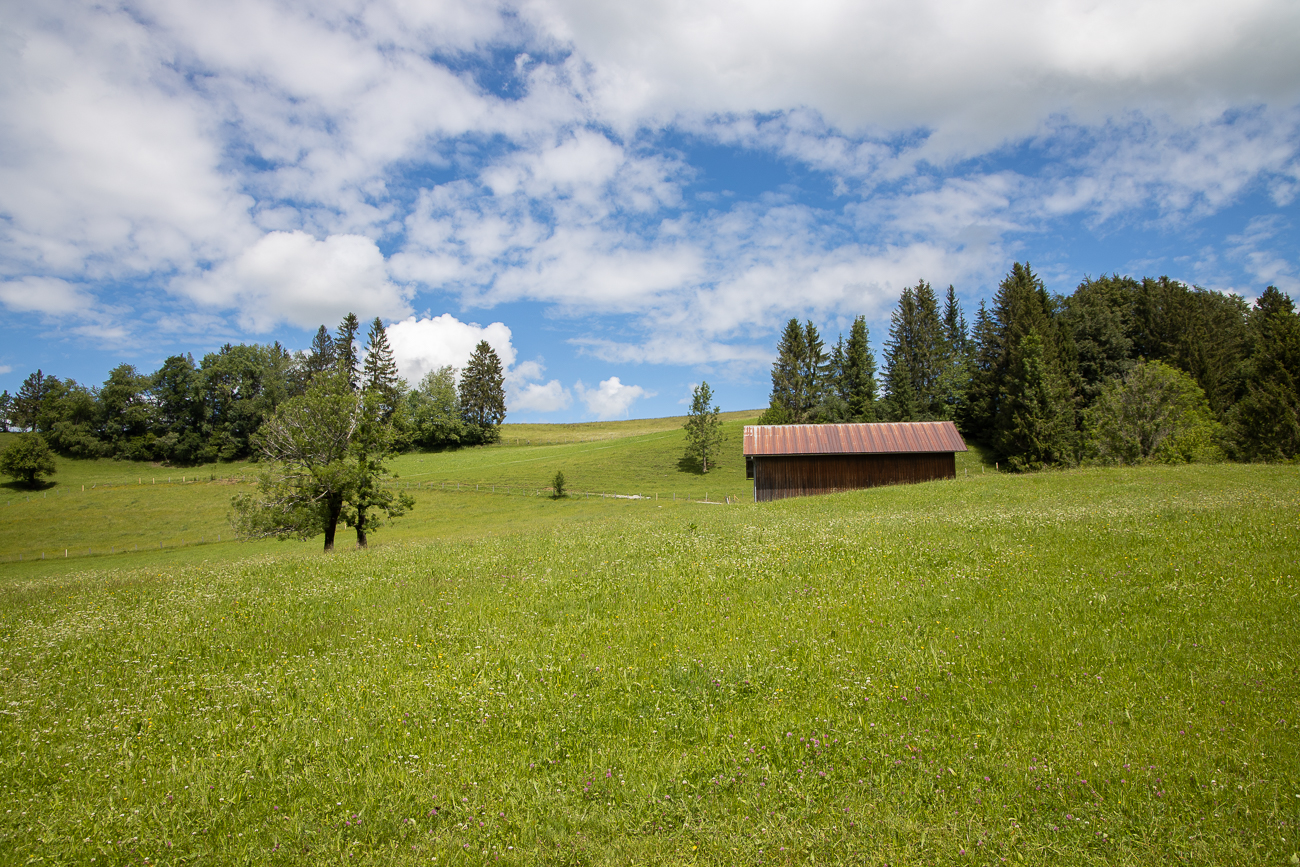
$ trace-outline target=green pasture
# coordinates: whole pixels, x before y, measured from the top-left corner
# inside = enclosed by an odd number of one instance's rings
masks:
[[[377,534],[378,548],[321,555],[317,543],[207,546],[49,564],[0,563],[0,795],[0,861],[23,864],[806,864],[1290,864],[1300,860],[1300,670],[1300,491],[1294,467],[1236,465],[1097,469],[1019,476],[984,472],[972,453],[950,481],[767,504],[571,499],[421,488],[416,513]],[[449,479],[539,483],[561,463],[575,486],[652,493],[660,430],[628,437],[622,479],[582,443],[498,447],[400,458],[404,483],[425,467]],[[209,481],[169,488],[215,514],[231,489]],[[36,500],[4,507],[4,541],[42,521]],[[70,510],[79,501],[69,490],[39,507]]]
[[[491,446],[401,455],[392,460],[393,484],[407,490],[416,500],[416,509],[396,523],[372,533],[372,543],[474,538],[620,514],[630,508],[673,508],[752,499],[752,483],[746,480],[741,446],[742,428],[756,413],[724,413],[724,450],[706,475],[684,457],[686,443],[681,418],[565,425],[505,425],[502,442]],[[26,575],[87,568],[85,557],[112,569],[135,564],[137,554],[148,562],[174,563],[236,558],[266,551],[315,550],[321,542],[234,543],[228,520],[231,496],[257,479],[258,465],[245,462],[179,468],[115,460],[59,460],[56,476],[36,492],[12,483],[0,484],[0,568]],[[991,471],[975,449],[957,455],[958,476]],[[557,469],[564,471],[571,496],[558,506],[545,498]]]

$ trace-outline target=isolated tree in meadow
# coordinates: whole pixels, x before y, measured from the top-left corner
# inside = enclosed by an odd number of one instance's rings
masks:
[[[337,524],[358,475],[353,462],[349,461],[353,436],[362,421],[362,399],[352,388],[344,369],[316,377],[305,393],[286,402],[266,422],[257,437],[267,468],[260,474],[257,495],[241,494],[233,498],[232,524],[244,538],[309,538],[323,531],[325,552],[333,551]]]
[[[1100,460],[1130,463],[1151,460],[1173,463],[1217,460],[1222,456],[1217,444],[1222,429],[1209,407],[1205,393],[1189,375],[1159,361],[1139,362],[1123,376],[1108,381],[1084,416],[1090,451]]]
[[[552,480],[552,499],[559,499],[565,497],[566,479],[562,470],[558,470]]]
[[[54,475],[57,469],[53,453],[42,436],[35,433],[18,434],[15,439],[0,455],[0,472],[32,488],[36,488],[41,477]]]
[[[721,444],[722,437],[719,407],[713,404],[713,393],[706,381],[693,389],[691,406],[685,424],[687,444],[687,455],[700,461],[702,472],[707,473],[709,469],[709,458],[717,452]]]
[[[481,441],[494,442],[499,435],[499,427],[506,415],[503,368],[500,359],[486,340],[479,342],[461,374],[459,386],[459,401],[461,413],[465,421],[476,428]]]

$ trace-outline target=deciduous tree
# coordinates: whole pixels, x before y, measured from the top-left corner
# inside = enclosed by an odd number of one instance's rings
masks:
[[[703,472],[708,473],[710,457],[716,454],[721,442],[721,424],[719,416],[719,407],[713,404],[713,393],[707,382],[702,382],[692,390],[692,401],[684,427],[686,432],[688,456],[699,460]]]
[[[0,472],[30,487],[36,487],[41,477],[54,475],[57,469],[53,452],[40,434],[34,433],[25,433],[17,436],[14,440],[0,455]]]
[[[325,552],[333,550],[338,521],[356,478],[355,468],[349,460],[352,438],[362,420],[361,396],[354,392],[344,370],[316,377],[303,395],[287,401],[267,421],[258,437],[262,457],[269,463],[259,479],[257,496],[244,494],[234,497],[232,522],[238,532],[246,538],[309,538],[323,531]]]
[[[1215,460],[1222,456],[1217,444],[1222,430],[1210,409],[1204,392],[1189,375],[1158,361],[1147,361],[1133,366],[1122,378],[1116,377],[1107,382],[1084,416],[1091,454],[1100,460],[1130,463],[1151,460],[1173,463]]]

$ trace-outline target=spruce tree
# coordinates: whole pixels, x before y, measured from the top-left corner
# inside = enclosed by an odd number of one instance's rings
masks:
[[[335,362],[338,369],[344,373],[351,388],[355,391],[358,387],[359,350],[357,346],[357,337],[359,330],[359,319],[350,311],[341,322],[334,340]]]
[[[395,410],[401,398],[402,383],[381,319],[376,317],[369,328],[367,352],[363,370],[363,387],[367,390],[376,392],[382,397],[378,405],[385,419],[390,418]]]
[[[772,389],[769,402],[772,408],[784,412],[788,421],[793,422],[801,421],[800,408],[804,399],[802,372],[807,354],[805,333],[798,320],[792,317],[786,325],[777,348],[777,357],[771,371]]]
[[[500,359],[486,340],[479,342],[462,373],[459,388],[459,401],[464,420],[477,428],[483,441],[494,442],[499,434],[498,429],[506,414],[503,371]]]
[[[950,284],[946,292],[943,316],[943,326],[944,336],[950,355],[964,357],[968,355],[970,351],[966,320],[956,297],[954,287]]]
[[[337,361],[334,341],[325,326],[321,325],[313,339],[310,349],[302,364],[302,373],[303,387],[321,373],[335,368]]]
[[[849,338],[844,350],[842,380],[850,420],[857,422],[873,422],[877,421],[876,400],[876,363],[869,344],[867,327],[864,316],[857,316],[851,326]]]
[[[1257,460],[1287,460],[1300,455],[1300,316],[1294,311],[1292,299],[1270,285],[1258,300],[1250,314],[1249,325],[1252,350],[1246,373],[1246,394],[1232,410],[1230,418],[1235,450],[1240,457]]]
[[[809,320],[805,322],[804,335],[804,343],[806,351],[800,373],[803,393],[800,405],[799,421],[807,422],[812,420],[816,409],[822,401],[823,394],[828,385],[830,368],[830,359],[816,326]]]
[[[1034,329],[1021,339],[1015,358],[1015,365],[1003,389],[1003,411],[1007,422],[998,430],[999,438],[995,444],[1014,470],[1039,470],[1045,466],[1072,462],[1075,455],[1075,421],[1067,386],[1059,371],[1050,362],[1042,339]]]
[[[898,305],[891,315],[890,335],[885,347],[886,381],[890,394],[906,395],[906,400],[887,399],[889,420],[898,421],[935,419],[944,417],[945,409],[940,393],[940,380],[947,357],[947,351],[934,294],[928,283],[920,281],[916,287],[906,287],[900,296]],[[901,380],[904,370],[908,379],[907,388],[903,388]],[[899,413],[907,413],[906,419]]]
[[[26,378],[13,400],[13,413],[15,425],[21,430],[35,431],[42,403],[50,388],[49,377],[44,376],[43,371],[39,369]]]

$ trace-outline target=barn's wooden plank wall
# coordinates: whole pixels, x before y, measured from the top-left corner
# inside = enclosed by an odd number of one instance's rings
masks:
[[[952,452],[930,453],[754,456],[755,500],[768,501],[790,497],[823,494],[886,485],[955,478],[955,456]]]

